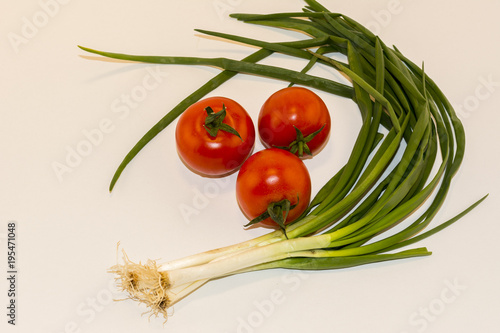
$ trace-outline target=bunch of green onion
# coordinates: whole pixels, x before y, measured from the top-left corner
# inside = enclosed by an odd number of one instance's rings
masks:
[[[427,231],[422,232],[434,218],[445,200],[452,180],[464,158],[465,136],[464,129],[451,104],[423,69],[408,59],[395,47],[390,48],[371,32],[348,16],[331,12],[314,0],[305,0],[307,6],[300,12],[262,15],[232,14],[233,18],[250,23],[303,32],[309,38],[291,42],[273,43],[216,32],[197,30],[202,33],[258,47],[258,51],[242,59],[157,56],[140,56],[103,52],[82,47],[86,51],[112,58],[149,63],[217,66],[222,69],[220,73],[183,100],[152,128],[144,136],[128,154],[116,172],[110,187],[110,191],[125,167],[148,142],[167,126],[190,105],[239,73],[259,75],[309,87],[352,99],[360,108],[362,125],[348,161],[319,191],[302,217],[286,227],[286,234],[278,230],[245,242],[160,264],[150,260],[143,264],[132,263],[124,254],[124,263],[113,267],[123,290],[129,293],[130,298],[146,304],[154,315],[167,315],[167,309],[210,280],[245,272],[275,268],[310,270],[338,269],[383,261],[431,255],[426,248],[395,251],[440,231],[456,221],[480,203],[484,197],[453,218]],[[307,65],[301,72],[257,63],[275,52],[308,60]],[[329,79],[308,74],[313,65],[330,66],[349,78],[353,85],[345,85]],[[385,232],[411,217],[410,221],[399,231],[383,237]],[[330,55],[343,55],[347,63],[333,59]]]

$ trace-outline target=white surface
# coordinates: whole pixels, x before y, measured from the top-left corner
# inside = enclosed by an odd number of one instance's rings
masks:
[[[118,241],[133,260],[170,259],[245,240],[265,231],[242,229],[244,219],[234,203],[234,175],[221,181],[202,179],[186,170],[175,153],[172,125],[165,130],[146,147],[126,169],[112,194],[106,191],[114,170],[134,143],[175,104],[217,73],[217,69],[175,66],[165,67],[118,63],[92,57],[77,48],[77,44],[110,51],[136,54],[244,57],[252,48],[201,37],[192,31],[196,27],[276,41],[294,39],[301,35],[241,23],[226,17],[229,12],[252,12],[300,11],[303,1],[257,1],[221,0],[199,1],[71,1],[55,6],[56,1],[2,1],[0,112],[0,233],[5,237],[7,221],[18,222],[18,315],[16,327],[6,324],[6,245],[3,237],[0,253],[1,332],[103,332],[369,332],[373,333],[454,332],[496,332],[500,310],[499,223],[499,157],[500,91],[499,2],[484,0],[473,2],[388,0],[366,1],[322,1],[326,7],[348,15],[375,30],[387,44],[394,44],[416,63],[424,61],[426,70],[461,113],[468,139],[466,157],[437,220],[444,221],[486,193],[491,193],[487,201],[455,226],[417,245],[428,247],[434,254],[430,257],[360,267],[348,270],[299,274],[277,270],[237,276],[209,283],[177,305],[167,324],[140,314],[145,310],[132,301],[110,302],[110,297],[124,297],[112,288],[113,277],[105,271],[116,262],[116,245]],[[334,134],[321,156],[307,162],[313,176],[314,191],[345,161],[360,123],[358,113],[353,103],[321,93],[331,108]],[[239,76],[210,94],[235,98],[255,116],[265,98],[285,83],[249,76]],[[86,133],[94,133],[101,125],[109,132],[95,138],[86,157],[72,161],[71,171],[58,176],[53,167],[54,163],[66,164],[70,149],[85,149]],[[186,221],[179,212],[182,205],[193,205],[197,191],[213,195],[208,206]],[[121,97],[139,92],[144,83],[159,82],[143,99],[127,109]],[[277,56],[265,61],[301,69],[302,63]],[[25,38],[18,46],[11,42],[13,34]],[[35,31],[27,26],[37,23]]]

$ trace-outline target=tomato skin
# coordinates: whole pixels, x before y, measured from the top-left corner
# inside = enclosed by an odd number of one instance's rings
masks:
[[[178,154],[186,166],[194,172],[203,176],[214,177],[219,177],[227,175],[237,170],[250,155],[255,143],[255,130],[253,121],[244,108],[232,99],[217,96],[204,99],[193,104],[185,110],[178,120],[175,135]],[[211,107],[215,113],[222,110],[224,104],[226,111],[226,116],[223,122],[236,130],[240,134],[241,140],[237,135],[221,130],[213,137],[208,133],[204,126],[207,115],[206,108]]]
[[[293,154],[285,150],[276,148],[268,148],[260,151],[252,155],[242,166],[239,171],[236,183],[236,194],[238,203],[242,211],[249,220],[256,218],[266,211],[269,204],[275,202],[280,202],[281,200],[288,199],[292,205],[298,205],[289,211],[285,224],[292,222],[300,216],[305,210],[309,204],[311,196],[311,181],[309,173],[303,161]],[[264,226],[278,227],[279,226],[269,218],[259,223]]]
[[[258,120],[258,129],[261,140],[265,147],[287,147],[298,137],[294,126],[298,128],[302,133],[304,137],[318,130],[323,126],[325,127],[310,141],[306,143],[314,157],[324,146],[328,139],[331,127],[331,119],[327,107],[321,98],[311,90],[300,87],[287,87],[276,92],[267,99],[261,108]],[[305,154],[302,157],[312,157]]]

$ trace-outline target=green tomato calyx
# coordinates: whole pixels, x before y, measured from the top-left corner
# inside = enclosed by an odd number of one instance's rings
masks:
[[[223,122],[226,116],[226,108],[224,104],[223,105],[222,110],[218,112],[214,112],[210,106],[206,107],[205,109],[207,116],[205,120],[204,127],[211,137],[216,137],[220,129],[221,130],[233,134],[239,137],[243,141],[240,135],[234,128]]]
[[[287,218],[290,210],[296,207],[298,203],[298,197],[296,205],[291,205],[291,203],[287,198],[277,202],[273,202],[269,204],[266,211],[257,217],[251,220],[248,224],[244,225],[244,228],[260,222],[270,217],[274,222],[278,224],[278,225],[286,235],[285,224]]]
[[[304,136],[300,129],[294,126],[296,133],[296,139],[287,146],[275,146],[278,148],[287,150],[301,158],[303,157],[304,153],[308,155],[312,155],[312,154],[307,144],[310,141],[318,134],[322,131],[326,124],[324,124],[321,128],[305,137]]]

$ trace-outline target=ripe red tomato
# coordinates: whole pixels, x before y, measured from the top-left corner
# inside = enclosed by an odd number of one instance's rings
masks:
[[[325,104],[321,98],[311,90],[300,87],[287,87],[276,92],[267,99],[261,108],[258,120],[258,129],[261,140],[266,147],[275,147],[286,148],[300,157],[312,156],[316,154],[323,148],[327,141],[329,136],[331,125],[331,120],[329,112]]]
[[[178,153],[184,163],[193,171],[204,176],[220,177],[232,173],[239,168],[252,152],[255,141],[255,129],[252,120],[244,108],[233,100],[223,97],[210,97],[195,103],[185,110],[178,120],[175,134]]]
[[[266,212],[270,204],[282,202],[284,200],[288,200],[291,206],[297,205],[288,211],[289,213],[282,227],[298,218],[305,210],[309,204],[311,193],[311,181],[309,173],[302,160],[293,154],[285,150],[276,148],[270,148],[258,152],[253,155],[244,163],[239,171],[236,183],[236,194],[238,203],[241,209],[247,218],[251,220]],[[267,218],[259,223],[265,226],[277,227],[279,225],[270,218]]]

